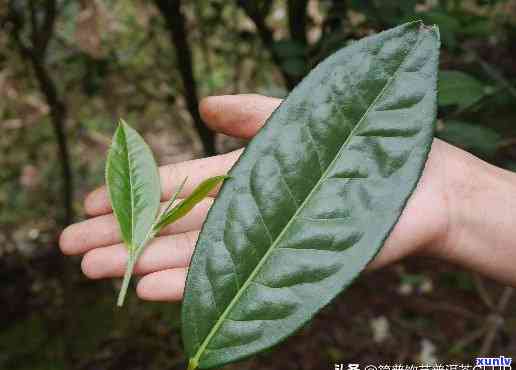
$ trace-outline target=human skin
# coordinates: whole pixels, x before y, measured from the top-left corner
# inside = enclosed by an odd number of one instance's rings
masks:
[[[423,173],[398,222],[380,252],[367,268],[374,269],[393,263],[409,255],[424,255],[448,261],[510,285],[516,285],[516,227],[516,174],[491,165],[459,149],[435,138]],[[136,289],[138,296],[143,299],[158,301],[176,301],[182,298],[187,269],[199,231],[216,194],[216,190],[190,213],[176,223],[168,227],[146,247],[135,267],[135,274],[141,276]],[[102,187],[89,194],[84,203],[85,211],[91,218],[67,227],[60,236],[60,248],[65,255],[83,255],[82,270],[87,277],[94,279],[119,277],[123,275],[128,257],[112,212],[106,189]],[[282,100],[256,95],[229,95],[204,98],[200,105],[200,112],[207,125],[215,131],[239,138],[251,139]],[[189,179],[179,197],[186,197],[204,178],[225,174],[239,157],[241,149],[226,154],[168,165],[161,167],[162,201],[168,200],[187,175]]]

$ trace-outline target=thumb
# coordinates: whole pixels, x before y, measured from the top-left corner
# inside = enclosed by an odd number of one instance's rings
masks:
[[[280,105],[281,99],[274,98],[253,94],[242,94],[238,95],[233,95],[213,96],[205,98],[200,102],[199,108],[201,116],[209,127],[218,132],[235,137],[248,139],[253,137],[263,125],[272,112]]]

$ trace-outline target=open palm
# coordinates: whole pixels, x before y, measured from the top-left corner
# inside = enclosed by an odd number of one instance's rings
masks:
[[[425,170],[417,188],[381,252],[370,265],[374,268],[393,262],[409,254],[420,252],[435,253],[436,248],[446,237],[449,221],[446,191],[446,159],[459,150],[435,139]],[[210,197],[198,204],[192,212],[166,229],[148,245],[135,267],[135,274],[142,276],[137,285],[137,295],[143,299],[154,300],[178,300],[182,298],[187,269],[200,229],[215,196],[215,191]],[[122,243],[117,224],[112,212],[106,190],[102,187],[89,194],[85,201],[85,210],[92,218],[70,226],[61,234],[60,245],[63,253],[70,255],[83,255],[82,269],[86,276],[93,279],[119,277],[123,275],[128,257],[126,249]],[[199,109],[206,123],[213,129],[231,136],[248,139],[253,137],[276,107],[280,104],[282,100],[256,95],[214,96],[203,100]],[[179,198],[186,196],[205,178],[225,174],[239,157],[241,149],[226,154],[164,166],[160,168],[162,191],[162,201],[169,199],[185,177],[189,179]]]

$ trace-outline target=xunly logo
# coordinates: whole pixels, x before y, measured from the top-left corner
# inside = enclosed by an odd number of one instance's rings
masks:
[[[487,366],[504,368],[508,368],[511,369],[512,359],[511,357],[500,356],[498,357],[480,357],[476,358],[475,368],[479,367],[480,368]]]

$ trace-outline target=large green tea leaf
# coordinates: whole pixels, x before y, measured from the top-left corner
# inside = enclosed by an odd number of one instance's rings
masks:
[[[432,141],[436,111],[436,90],[439,38],[437,29],[413,22],[359,41],[329,57],[310,73],[271,116],[264,127],[248,146],[232,170],[209,213],[198,240],[187,279],[182,315],[184,344],[190,359],[190,369],[214,367],[252,354],[278,343],[306,322],[350,283],[377,253],[397,221],[422,172]]]
[[[119,224],[123,241],[131,252],[140,247],[146,240],[154,222],[160,205],[160,182],[157,167],[151,151],[139,134],[122,120],[114,135],[111,147],[108,155],[106,167],[106,182],[114,213]]]

